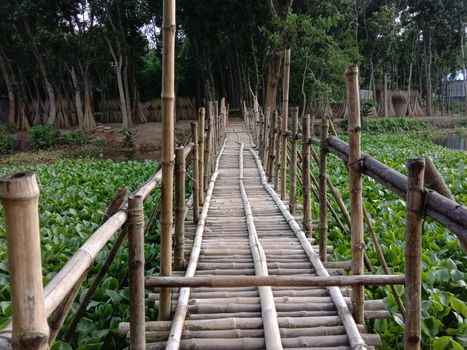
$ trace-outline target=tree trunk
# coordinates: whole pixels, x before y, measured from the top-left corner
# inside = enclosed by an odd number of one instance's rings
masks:
[[[93,129],[97,126],[93,115],[92,108],[92,102],[91,89],[88,72],[88,66],[82,72],[83,76],[84,90],[84,105],[83,128],[86,129]],[[105,101],[105,98],[102,99]]]
[[[278,81],[280,73],[281,67],[281,60],[278,49],[274,49],[269,59],[268,74],[267,79],[266,102],[266,108],[270,109],[271,113],[273,113],[277,110],[276,105],[277,107],[277,93]]]
[[[15,96],[13,83],[10,77],[10,74],[8,70],[7,65],[6,59],[0,52],[0,71],[1,69],[3,79],[5,83],[8,95],[8,124],[14,124],[15,120]]]
[[[72,67],[69,71],[71,76],[74,89],[74,96],[76,113],[77,117],[78,125],[80,129],[83,129],[83,121],[84,119],[82,102],[81,98],[79,85],[77,79],[76,72],[74,67]]]
[[[124,59],[123,72],[123,82],[125,98],[125,104],[126,112],[128,120],[128,127],[132,127],[132,121],[131,102],[129,88],[129,83],[128,68],[129,64],[128,61],[128,56],[126,55]]]
[[[431,73],[432,67],[432,30],[430,27],[428,35],[428,51],[427,74],[427,78],[426,85],[427,91],[426,95],[427,95],[426,107],[427,111],[427,115],[432,116],[433,112],[432,107],[432,71]]]
[[[465,25],[466,24],[462,23],[461,28],[461,51],[462,65],[463,75],[464,95],[464,101],[465,105],[464,110],[465,114],[467,114],[467,73],[465,61],[465,48],[464,44],[465,36]]]

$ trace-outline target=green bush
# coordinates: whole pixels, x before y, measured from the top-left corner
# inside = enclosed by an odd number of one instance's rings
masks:
[[[63,143],[70,145],[84,146],[85,145],[89,144],[90,140],[90,139],[88,134],[84,132],[79,130],[75,130],[68,133],[63,136]]]
[[[59,130],[54,127],[50,125],[41,125],[32,127],[28,131],[28,136],[31,143],[34,149],[44,149],[49,148],[57,143],[60,134]]]
[[[15,150],[16,146],[16,140],[13,136],[4,134],[0,132],[0,154],[6,154],[11,153]]]
[[[16,132],[16,125],[14,124],[9,123],[7,124],[0,124],[0,134],[15,134]]]
[[[381,119],[376,119],[372,120],[368,119],[362,119],[362,132],[370,134],[392,134],[401,132],[406,131],[417,131],[429,129],[434,129],[434,123],[423,120],[411,118],[383,118]],[[347,130],[348,125],[348,121],[346,120],[339,123],[339,125],[343,130]]]

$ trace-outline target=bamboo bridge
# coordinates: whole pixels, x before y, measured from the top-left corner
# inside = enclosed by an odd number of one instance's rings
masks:
[[[429,216],[453,232],[464,246],[467,241],[467,208],[453,201],[435,167],[422,157],[407,162],[408,176],[403,175],[361,151],[358,69],[352,66],[346,71],[349,144],[338,138],[327,115],[320,120],[320,139],[316,138],[309,114],[303,117],[300,131],[298,108],[290,108],[291,129],[288,121],[289,109],[285,100],[281,114],[261,111],[256,98],[251,108],[244,106],[241,119],[230,118],[226,100],[208,103],[207,110],[200,108],[197,123],[191,123],[191,141],[173,151],[173,138],[166,139],[161,169],[126,199],[126,191],[118,191],[99,227],[76,252],[55,276],[43,288],[38,210],[39,189],[34,173],[18,173],[0,178],[0,198],[4,207],[9,260],[13,321],[0,332],[0,349],[49,349],[57,339],[69,340],[123,244],[127,239],[130,320],[119,325],[120,336],[126,336],[132,350],[153,349],[372,349],[382,344],[379,335],[368,333],[364,321],[391,317],[382,300],[365,300],[364,287],[372,285],[389,285],[405,322],[404,349],[421,349],[421,241],[424,215]],[[391,275],[363,203],[362,175],[369,176],[405,200],[407,211],[405,275]],[[144,243],[145,223],[155,219],[161,222],[160,262],[146,262],[146,266],[160,265],[160,274],[145,277]],[[351,261],[331,261],[332,246],[328,240],[328,214],[333,215],[335,224],[350,234],[352,253]],[[329,152],[342,159],[349,173],[350,204],[349,209],[328,175],[327,158]],[[66,318],[95,259],[114,236],[112,247],[66,328],[62,330]],[[364,225],[367,229],[385,275],[375,275],[365,258]],[[162,184],[161,209],[145,220],[143,202]],[[311,217],[312,194],[319,205],[319,221]],[[159,320],[149,320],[145,313],[152,306],[157,310]],[[302,187],[303,203],[297,201],[297,183]],[[405,300],[400,296],[396,285],[404,285]],[[317,179],[310,173],[313,167],[320,170]],[[175,192],[175,211],[174,220],[172,196]],[[192,192],[188,198],[187,182]]]

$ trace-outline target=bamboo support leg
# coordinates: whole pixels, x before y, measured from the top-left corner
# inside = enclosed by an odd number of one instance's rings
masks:
[[[320,236],[319,246],[320,246],[319,252],[321,261],[326,262],[327,260],[327,251],[326,251],[328,236],[328,228],[327,213],[328,209],[327,204],[326,188],[327,168],[327,150],[326,143],[328,138],[329,124],[327,116],[325,116],[321,121],[321,144],[320,153],[319,176],[319,192],[320,220],[319,228]]]
[[[289,210],[293,215],[295,212],[296,203],[296,199],[297,171],[297,151],[298,129],[298,115],[299,111],[297,107],[292,108],[292,124],[291,145],[290,168],[290,183],[289,206]]]
[[[349,140],[349,169],[351,213],[351,236],[352,258],[352,275],[360,275],[364,274],[364,248],[363,229],[362,178],[360,166],[361,154],[361,141],[360,102],[359,95],[358,66],[349,66],[346,71],[347,93],[347,102],[349,114],[349,122],[348,126]],[[364,322],[364,287],[352,287],[352,309],[355,322],[361,324]]]
[[[407,164],[408,170],[407,195],[407,214],[406,247],[405,251],[406,261],[406,282],[405,286],[406,304],[406,312],[404,338],[404,349],[409,350],[418,350],[421,346],[421,306],[422,296],[421,291],[422,275],[422,236],[423,222],[422,218],[424,209],[424,180],[425,160],[422,158],[409,160]]]
[[[205,108],[200,108],[198,118],[198,128],[199,150],[198,166],[199,174],[199,203],[201,206],[204,202],[204,198],[205,180],[204,181],[205,167],[204,163],[205,161],[205,153],[204,155],[205,149]]]
[[[192,151],[192,181],[193,215],[193,220],[194,224],[197,224],[199,219],[199,186],[200,182],[199,169],[199,153],[198,142],[199,144],[198,137],[198,128],[197,123],[191,123],[191,128],[192,140],[194,144]]]
[[[129,281],[129,295],[130,317],[130,350],[143,350],[146,348],[145,333],[145,302],[144,279],[144,210],[142,196],[133,196],[129,198],[128,215],[128,225],[129,229],[128,238]]]
[[[13,348],[19,350],[44,350],[48,349],[49,328],[45,312],[42,276],[39,219],[39,188],[34,173],[18,173],[0,178],[0,199],[3,206],[7,236],[8,260],[9,265],[13,323],[12,336]]]
[[[175,179],[175,193],[176,191],[175,200],[176,204],[175,223],[175,231],[174,254],[174,265],[176,269],[182,269],[184,265],[184,249],[185,227],[184,215],[185,213],[185,169],[184,148],[182,147],[176,149]]]

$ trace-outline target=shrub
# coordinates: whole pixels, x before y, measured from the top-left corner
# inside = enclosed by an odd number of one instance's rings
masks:
[[[63,136],[63,143],[70,145],[84,146],[85,145],[89,144],[90,140],[90,139],[88,134],[84,132],[79,130],[75,130],[68,133]]]
[[[136,130],[135,129],[127,128],[123,128],[118,132],[123,135],[123,141],[130,147],[134,147],[135,145]]]
[[[54,127],[50,125],[40,125],[32,127],[28,131],[28,136],[31,143],[34,149],[45,149],[55,145],[60,135],[59,130]]]
[[[6,154],[11,153],[15,150],[16,146],[16,140],[13,136],[4,134],[0,132],[0,154]]]

